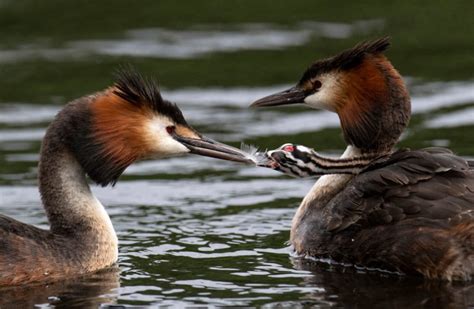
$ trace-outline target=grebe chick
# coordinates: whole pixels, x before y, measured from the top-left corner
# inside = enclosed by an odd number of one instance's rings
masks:
[[[349,146],[340,158],[327,158],[306,147],[288,144],[267,153],[269,161],[261,164],[298,177],[322,175],[304,199],[293,218],[290,241],[298,254],[331,259],[337,262],[421,275],[427,278],[450,280],[471,280],[474,276],[474,162],[466,160],[443,148],[393,151],[393,148],[407,125],[410,117],[410,98],[402,78],[383,53],[389,46],[389,40],[384,38],[360,44],[333,57],[315,62],[305,72],[296,86],[286,91],[263,98],[251,104],[258,107],[302,103],[317,109],[325,109],[338,114],[345,140]]]
[[[179,108],[161,97],[157,84],[153,81],[142,78],[138,73],[129,70],[121,72],[115,85],[100,92],[71,101],[60,111],[48,128],[42,143],[39,167],[39,188],[42,200],[50,225],[50,230],[44,230],[0,215],[0,285],[17,285],[36,281],[51,280],[92,272],[109,266],[117,262],[118,252],[117,237],[109,217],[101,203],[93,196],[86,179],[86,175],[93,181],[101,186],[114,185],[125,169],[135,161],[150,158],[160,158],[190,153],[244,163],[250,163],[245,153],[235,148],[214,141],[203,136],[188,125]]]

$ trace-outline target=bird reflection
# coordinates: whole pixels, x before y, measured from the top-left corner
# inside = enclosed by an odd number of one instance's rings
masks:
[[[409,277],[389,274],[383,275],[379,272],[366,272],[347,267],[330,265],[312,260],[293,257],[292,262],[297,269],[311,271],[313,276],[304,277],[304,286],[313,285],[325,288],[322,290],[318,289],[310,295],[305,296],[306,299],[313,299],[316,304],[324,303],[333,306],[339,306],[355,308],[417,308],[421,307],[432,308],[466,308],[474,306],[474,282],[451,282],[436,280],[428,280],[416,277]]]
[[[30,284],[26,285],[11,287],[0,288],[0,308],[32,308],[38,305],[57,308],[97,308],[102,305],[114,304],[118,296],[118,289],[120,286],[120,270],[117,265],[98,272],[75,278],[47,283]]]

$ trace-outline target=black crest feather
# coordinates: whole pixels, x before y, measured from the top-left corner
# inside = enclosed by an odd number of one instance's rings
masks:
[[[85,171],[93,181],[102,186],[114,185],[120,176],[132,161],[116,162],[104,153],[104,149],[105,145],[95,137],[94,132],[93,114],[91,108],[91,104],[97,98],[94,96],[86,96],[69,103],[60,113],[60,114],[51,126],[50,133],[52,134],[68,147],[72,152]],[[176,123],[188,126],[179,108],[174,104],[163,99],[160,93],[157,82],[151,79],[145,79],[132,68],[128,67],[117,71],[117,80],[114,86],[113,93],[125,100],[129,103],[139,107],[145,106],[158,114],[166,116],[173,120]],[[100,91],[99,96],[105,93]]]
[[[150,109],[168,117],[175,121],[176,123],[185,125],[186,123],[185,119],[181,111],[176,104],[175,104],[163,99],[160,93],[158,83],[153,79],[145,78],[131,67],[125,67],[118,70],[116,74],[117,78],[115,85],[116,89],[114,93],[129,102],[138,106],[145,104]]]
[[[348,70],[355,67],[361,63],[367,55],[375,55],[384,52],[390,45],[390,37],[385,37],[375,40],[362,42],[351,48],[342,52],[335,56],[315,62],[304,73],[300,81],[301,84],[315,76],[324,73],[336,70]]]

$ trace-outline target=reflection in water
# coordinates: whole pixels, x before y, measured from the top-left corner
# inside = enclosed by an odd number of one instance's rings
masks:
[[[120,269],[116,266],[109,268],[96,273],[87,275],[77,278],[73,278],[58,282],[32,284],[16,287],[6,287],[0,288],[0,308],[32,308],[36,306],[46,306],[58,308],[97,308],[102,304],[112,304],[116,302],[120,285]]]
[[[323,299],[332,305],[356,308],[417,308],[421,307],[430,308],[466,308],[474,303],[474,283],[445,282],[434,280],[424,280],[419,278],[391,275],[382,275],[378,273],[357,273],[354,269],[330,266],[310,260],[297,258],[293,261],[296,268],[313,272],[314,276],[303,278],[303,285],[323,286],[325,292],[313,293],[306,298],[313,299],[317,303]]]

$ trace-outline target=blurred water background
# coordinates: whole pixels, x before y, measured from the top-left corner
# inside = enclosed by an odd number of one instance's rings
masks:
[[[0,212],[22,221],[46,228],[47,221],[40,203],[36,180],[38,153],[45,128],[60,108],[70,100],[105,88],[113,82],[114,71],[122,64],[131,64],[144,74],[158,78],[164,97],[179,104],[190,123],[208,136],[239,147],[241,141],[271,149],[289,141],[311,146],[326,154],[340,155],[344,146],[335,114],[299,107],[251,110],[246,107],[255,99],[293,85],[312,60],[331,55],[362,40],[390,35],[394,46],[386,53],[406,80],[413,98],[413,118],[399,147],[447,146],[464,157],[474,157],[474,1],[366,1],[362,3],[331,1],[169,1],[123,1],[0,0]],[[327,265],[291,258],[287,244],[291,219],[300,201],[315,181],[291,179],[271,171],[191,156],[157,161],[146,161],[131,166],[115,187],[93,189],[110,214],[120,241],[119,267],[82,278],[52,284],[0,289],[0,308],[17,308],[35,305],[42,307],[106,307],[113,304],[128,306],[261,306],[266,308],[341,307],[368,307],[399,308],[448,306],[455,309],[474,305],[474,285],[425,281]]]

